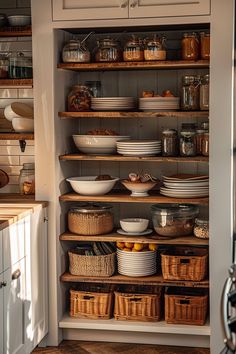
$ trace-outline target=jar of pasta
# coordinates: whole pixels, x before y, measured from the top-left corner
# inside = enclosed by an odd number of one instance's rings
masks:
[[[210,59],[210,33],[202,32],[200,34],[200,53],[201,59],[208,60]]]
[[[192,32],[194,33],[184,33],[181,43],[182,53],[182,59],[185,60],[197,60],[199,56],[199,41],[196,33]]]
[[[124,47],[123,54],[123,60],[126,61],[143,61],[144,59],[144,54],[142,41],[134,36],[132,38],[127,41]]]
[[[113,219],[112,206],[105,204],[87,204],[80,206],[76,207],[69,210],[68,215],[68,225],[69,231],[76,234],[85,235],[97,235],[109,233],[113,230],[114,224]]]
[[[72,112],[81,111],[88,111],[90,110],[91,102],[91,98],[93,95],[92,91],[86,86],[80,85],[76,85],[74,86],[73,86],[71,91],[68,96],[68,111]]]

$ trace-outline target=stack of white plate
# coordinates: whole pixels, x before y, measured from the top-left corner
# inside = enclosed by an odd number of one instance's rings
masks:
[[[117,249],[118,268],[118,272],[123,275],[135,277],[154,275],[157,271],[157,260],[156,262],[157,255],[157,251],[132,252],[123,251],[119,249]]]
[[[146,98],[139,98],[139,109],[145,111],[163,111],[178,110],[180,107],[180,98],[178,97],[148,97]]]
[[[160,194],[170,197],[179,198],[184,198],[207,197],[209,194],[209,176],[199,175],[198,176],[194,175],[186,175],[178,175],[170,177],[163,176],[163,181],[164,187],[160,187]]]
[[[100,111],[120,111],[133,110],[136,106],[136,98],[132,97],[103,97],[101,98],[92,98],[91,101],[91,107],[93,110]]]
[[[117,141],[117,152],[125,156],[146,156],[144,155],[150,156],[158,154],[162,153],[161,152],[161,141],[155,140],[128,140],[124,141]]]

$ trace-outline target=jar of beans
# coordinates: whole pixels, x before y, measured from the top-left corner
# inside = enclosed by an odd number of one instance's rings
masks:
[[[196,218],[195,221],[194,229],[193,231],[195,236],[199,238],[209,239],[209,220],[206,218]]]
[[[162,133],[162,156],[177,156],[178,154],[178,134],[176,130],[174,129],[165,129]]]

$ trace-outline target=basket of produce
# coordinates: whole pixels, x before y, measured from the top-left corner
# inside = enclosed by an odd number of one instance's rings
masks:
[[[77,247],[77,248],[68,252],[69,256],[69,271],[72,275],[89,276],[99,276],[103,277],[106,276],[108,277],[113,275],[115,271],[116,252],[114,247],[112,243],[99,242],[95,242],[90,245]]]
[[[115,296],[114,313],[114,318],[117,320],[123,320],[146,321],[159,321],[161,318],[161,302],[162,288],[157,286],[152,287],[144,286],[137,286],[133,287],[127,286],[129,287],[120,288],[114,292]]]
[[[78,289],[70,289],[70,316],[73,317],[85,318],[98,319],[110,319],[112,314],[113,304],[113,294],[112,290],[108,285],[103,285],[81,284]]]
[[[165,294],[165,319],[167,323],[175,324],[198,325],[204,325],[206,319],[208,308],[208,296],[207,292],[201,289],[194,289],[194,290],[186,288],[184,289],[168,288]]]
[[[166,251],[161,254],[161,263],[163,278],[166,280],[183,280],[200,281],[204,279],[207,275],[208,265],[208,251],[205,249],[191,247],[191,248],[176,247]]]

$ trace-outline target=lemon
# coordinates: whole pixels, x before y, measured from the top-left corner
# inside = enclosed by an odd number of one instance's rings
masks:
[[[137,251],[142,251],[142,250],[144,247],[145,246],[141,243],[135,243],[134,245],[134,249]]]
[[[153,251],[157,250],[158,246],[157,244],[150,243],[148,248],[149,248],[150,251]]]
[[[125,247],[125,243],[123,242],[116,242],[116,246],[120,249],[123,249]]]
[[[135,243],[125,242],[125,247],[131,249],[133,248],[134,244]]]

